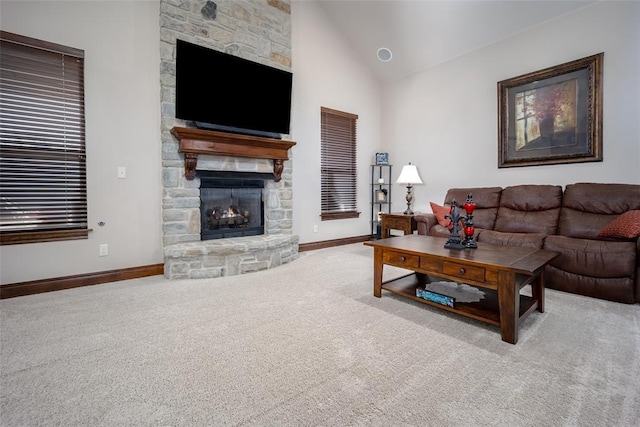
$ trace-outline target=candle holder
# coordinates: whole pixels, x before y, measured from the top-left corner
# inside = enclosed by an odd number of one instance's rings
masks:
[[[464,220],[464,226],[463,231],[465,236],[461,244],[466,248],[477,248],[477,243],[474,237],[475,230],[473,222],[473,212],[477,204],[472,200],[472,195],[473,194],[469,193],[463,207],[466,213]]]
[[[449,214],[444,216],[451,221],[452,226],[450,232],[450,236],[446,243],[444,247],[448,249],[463,249],[466,247],[462,244],[462,240],[460,236],[460,230],[459,223],[461,219],[459,209],[454,198],[454,200],[452,200]]]
[[[451,203],[450,213],[444,217],[449,218],[452,225],[449,238],[445,244],[445,248],[454,249],[477,248],[477,243],[475,240],[474,235],[475,229],[473,223],[473,212],[477,204],[472,199],[472,194],[469,193],[463,207],[466,215],[461,217],[459,208],[458,208],[454,199]],[[460,222],[462,222],[462,230],[464,234],[464,238],[460,238]]]

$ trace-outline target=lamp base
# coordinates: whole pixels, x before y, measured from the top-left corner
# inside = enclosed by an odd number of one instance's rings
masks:
[[[405,215],[413,215],[414,213],[411,208],[411,205],[413,197],[411,192],[412,188],[412,184],[408,184],[407,187],[407,194],[406,196],[407,208],[404,212]]]

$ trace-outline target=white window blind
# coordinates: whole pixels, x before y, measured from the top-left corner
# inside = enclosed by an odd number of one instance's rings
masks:
[[[2,31],[0,37],[0,234],[2,244],[23,243],[81,238],[87,237],[87,213],[84,96],[84,51],[9,33]]]
[[[322,220],[350,218],[358,217],[356,196],[357,192],[357,178],[356,159],[357,115],[321,107],[321,216]]]

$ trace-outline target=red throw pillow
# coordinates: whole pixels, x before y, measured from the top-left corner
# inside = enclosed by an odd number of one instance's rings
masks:
[[[632,210],[624,213],[619,216],[614,220],[609,223],[598,233],[598,237],[620,238],[631,239],[636,238],[640,236],[640,210]]]
[[[450,228],[451,222],[449,218],[445,218],[445,215],[448,215],[450,212],[450,205],[441,206],[430,201],[431,208],[438,221],[439,225]]]

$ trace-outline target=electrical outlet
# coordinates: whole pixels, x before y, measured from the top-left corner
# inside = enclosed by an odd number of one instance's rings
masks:
[[[314,233],[318,232],[318,227],[317,225],[313,225],[313,231]]]
[[[108,244],[100,244],[99,247],[99,256],[108,256],[109,252],[108,251]]]
[[[126,177],[126,167],[118,167],[117,170],[117,177],[121,179],[127,178]]]

